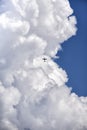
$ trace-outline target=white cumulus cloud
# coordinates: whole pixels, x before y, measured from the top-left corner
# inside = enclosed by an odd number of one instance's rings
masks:
[[[7,0],[9,1],[4,0],[0,0],[0,130],[87,130],[87,97],[79,97],[75,93],[71,93],[71,89],[66,86],[68,79],[66,72],[52,60],[56,57],[57,52],[61,49],[61,43],[62,43],[76,33],[76,20],[75,16],[72,16],[73,12],[71,8],[68,0]]]

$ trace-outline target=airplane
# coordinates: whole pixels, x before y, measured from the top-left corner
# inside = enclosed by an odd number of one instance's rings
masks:
[[[47,58],[44,57],[43,60],[45,63],[47,60]]]

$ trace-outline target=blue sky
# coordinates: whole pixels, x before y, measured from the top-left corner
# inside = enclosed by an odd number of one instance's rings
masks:
[[[60,66],[64,69],[65,69],[68,75],[69,79],[68,86],[72,87],[72,91],[73,91],[80,96],[87,96],[87,0],[69,0],[72,8],[74,9],[74,13],[77,18],[77,29],[78,27],[77,35],[71,38],[63,44],[62,45],[63,51],[60,51],[58,54],[60,57],[59,61],[58,59],[57,61]]]

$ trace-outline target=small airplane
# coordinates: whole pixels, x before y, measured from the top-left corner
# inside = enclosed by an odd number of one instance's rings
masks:
[[[45,63],[47,60],[47,58],[44,57],[43,60]]]

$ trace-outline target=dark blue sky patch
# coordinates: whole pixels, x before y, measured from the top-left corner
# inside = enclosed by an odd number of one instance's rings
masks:
[[[58,55],[61,57],[57,60],[56,61],[61,67],[65,69],[67,73],[69,78],[69,82],[66,84],[71,87],[72,87],[72,91],[79,95],[80,96],[87,96],[87,14],[86,16],[87,10],[87,1],[85,0],[70,0],[70,4],[71,6],[74,10],[74,15],[76,16],[77,20],[77,29],[78,27],[77,35],[73,37],[66,41],[64,42],[66,43],[62,44],[63,51],[58,52]]]

